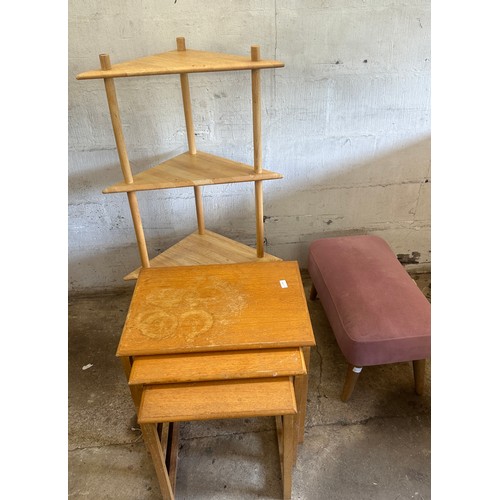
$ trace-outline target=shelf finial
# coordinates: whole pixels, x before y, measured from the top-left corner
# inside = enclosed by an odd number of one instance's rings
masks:
[[[109,55],[105,53],[101,54],[100,53],[99,57],[101,65],[101,69],[106,70],[112,69],[111,68],[111,64]]]
[[[184,51],[186,50],[185,39],[184,37],[177,37],[176,40],[177,46],[177,50],[180,51]]]
[[[260,59],[260,46],[258,45],[252,45],[251,48],[251,57],[252,61],[259,61]]]

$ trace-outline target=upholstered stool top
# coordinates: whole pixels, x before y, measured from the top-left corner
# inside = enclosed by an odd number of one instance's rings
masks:
[[[431,324],[430,303],[400,263],[387,243],[378,236],[348,236],[316,240],[310,245],[308,269],[341,351],[349,363],[356,366],[366,366],[425,359],[430,357],[430,334]]]

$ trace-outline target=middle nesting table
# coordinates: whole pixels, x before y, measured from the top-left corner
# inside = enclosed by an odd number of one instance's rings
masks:
[[[142,396],[159,384],[202,383],[209,381],[235,381],[243,379],[277,379],[293,376],[297,409],[294,434],[296,443],[303,441],[307,393],[307,372],[311,348],[315,343],[298,264],[295,260],[257,263],[149,268],[140,271],[116,355],[122,359],[136,409],[140,412]],[[171,482],[175,485],[175,466],[170,473]],[[225,418],[223,411],[212,418]],[[183,420],[180,407],[178,420]]]

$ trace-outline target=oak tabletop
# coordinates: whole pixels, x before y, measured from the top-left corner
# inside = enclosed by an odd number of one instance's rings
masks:
[[[155,268],[143,268],[139,274],[117,351],[117,356],[127,356],[270,348],[305,346],[314,346],[315,342],[299,268],[297,261],[278,261],[272,262]]]

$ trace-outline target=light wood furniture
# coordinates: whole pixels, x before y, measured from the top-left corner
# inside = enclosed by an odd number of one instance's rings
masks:
[[[248,262],[255,262],[256,258],[255,249],[208,230],[205,230],[203,234],[196,232],[192,233],[150,261],[151,267],[189,266],[200,265],[241,263]],[[264,252],[264,256],[258,260],[264,262],[279,261],[280,259]],[[136,279],[142,267],[139,267],[124,278],[127,280],[132,279]]]
[[[111,65],[109,55],[100,54],[101,69],[85,72],[76,76],[78,80],[103,79],[123,178],[123,182],[119,182],[104,189],[102,193],[127,193],[140,257],[141,268],[198,264],[236,263],[241,262],[279,259],[264,252],[263,180],[282,179],[282,174],[263,169],[262,160],[261,125],[261,70],[284,67],[283,62],[261,59],[259,46],[252,46],[249,56],[233,55],[186,49],[185,38],[178,37],[176,50]],[[139,173],[134,174],[131,168],[122,127],[114,80],[118,78],[167,75],[179,74],[187,134],[188,151]],[[253,167],[224,158],[198,151],[196,147],[188,74],[217,71],[249,71],[251,75],[254,158]],[[193,187],[197,219],[198,231],[154,258],[150,259],[136,194],[139,191]],[[237,183],[241,182],[255,182],[256,249],[252,248],[206,230],[202,194],[202,185]],[[137,269],[125,275],[125,280],[136,279],[139,273]],[[210,253],[205,251],[210,246]]]
[[[218,418],[240,418],[246,416],[276,416],[285,498],[290,498],[292,465],[295,461],[297,444],[303,441],[307,394],[307,373],[310,349],[315,342],[297,261],[268,262],[153,268],[140,270],[116,354],[121,358],[146,444],[155,465],[164,498],[173,498],[175,490],[176,445],[179,421]]]
[[[129,385],[178,383],[235,379],[262,378],[305,375],[307,371],[303,354],[300,348],[286,348],[282,349],[268,349],[206,353],[195,353],[168,355],[136,356],[134,360],[129,379]]]
[[[293,260],[272,262],[222,265],[188,266],[142,269],[135,287],[128,313],[117,350],[118,357],[129,356],[241,350],[304,347],[315,345],[298,263]]]
[[[157,428],[158,423],[183,421],[271,416],[276,416],[278,430],[277,434],[279,447],[284,499],[290,499],[292,488],[292,470],[295,459],[294,419],[297,412],[293,384],[289,377],[254,379],[231,381],[219,381],[190,384],[153,385],[144,387],[138,418],[143,434],[146,446],[151,455],[164,500],[174,500],[174,490],[171,484],[171,476],[165,464],[164,451]]]

